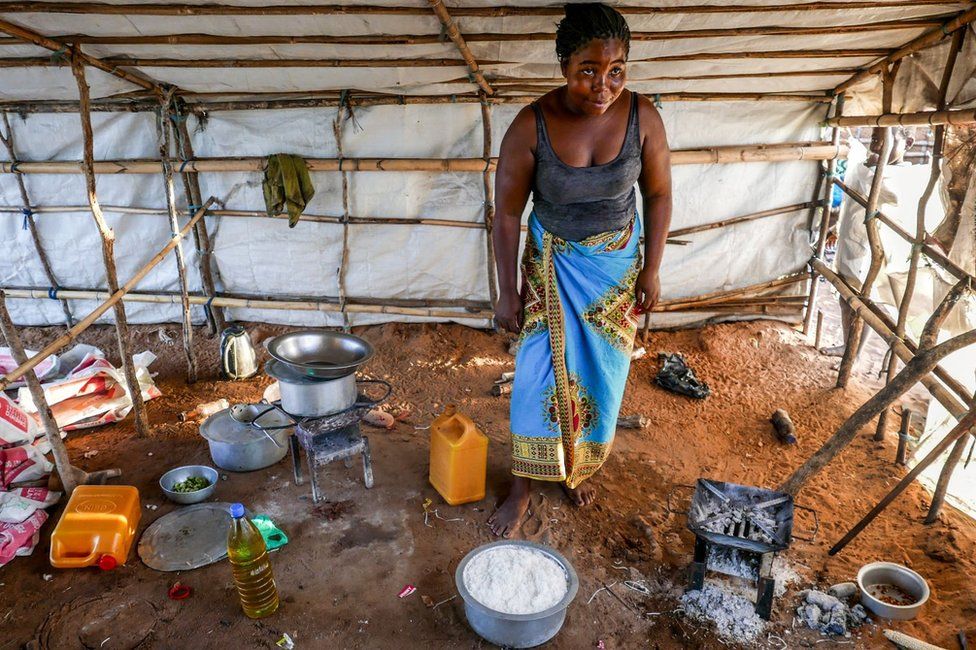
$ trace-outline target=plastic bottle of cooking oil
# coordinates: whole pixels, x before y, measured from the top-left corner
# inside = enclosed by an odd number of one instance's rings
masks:
[[[242,504],[236,503],[231,506],[230,513],[233,519],[228,535],[228,555],[232,568],[234,580],[244,613],[251,618],[260,618],[273,614],[279,606],[279,599],[266,546],[258,528],[244,515],[245,511]]]
[[[434,419],[431,426],[430,461],[429,480],[449,505],[456,505],[482,500],[485,495],[488,439],[466,415],[457,412],[453,405],[448,405],[440,416]]]

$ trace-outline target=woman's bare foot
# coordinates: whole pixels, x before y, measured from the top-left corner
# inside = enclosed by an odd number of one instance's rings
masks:
[[[568,499],[576,506],[583,506],[590,505],[595,499],[595,492],[591,487],[583,485],[573,488],[568,487],[565,482],[560,484]]]
[[[514,476],[512,482],[509,495],[499,508],[489,517],[488,524],[491,530],[495,535],[510,538],[520,527],[524,516],[528,508],[530,492],[531,480],[524,477]]]

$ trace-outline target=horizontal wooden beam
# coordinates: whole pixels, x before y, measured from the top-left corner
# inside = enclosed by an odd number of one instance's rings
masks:
[[[859,115],[841,116],[828,119],[824,124],[828,126],[874,126],[878,127],[899,126],[963,125],[976,123],[976,109],[932,111],[909,113],[873,115]]]
[[[430,13],[422,7],[408,6],[354,5],[328,4],[247,6],[214,3],[200,4],[174,3],[125,3],[111,4],[99,2],[23,2],[0,2],[0,13],[47,13],[70,14],[186,16],[250,16],[357,15],[401,15],[424,16]],[[766,5],[744,4],[713,5],[639,6],[621,5],[614,8],[626,15],[655,15],[725,13],[764,13],[806,11],[880,9],[898,9],[922,6],[958,7],[965,2],[938,0],[906,0],[848,1],[817,1]],[[562,5],[530,7],[517,6],[451,7],[451,14],[460,17],[560,16],[564,13]]]
[[[901,47],[834,88],[834,94],[839,94],[866,79],[886,69],[888,65],[937,43],[953,32],[970,24],[976,19],[976,5],[967,10],[953,16],[935,29],[929,31],[910,41]]]
[[[853,68],[808,68],[803,69],[769,72],[750,72],[746,71],[715,74],[683,75],[629,75],[627,81],[631,83],[658,81],[730,79],[743,78],[776,78],[838,76],[851,74]],[[507,85],[521,87],[527,85],[549,85],[556,87],[566,84],[565,78],[559,77],[521,77],[489,75],[489,79],[501,88]]]
[[[329,91],[324,93],[299,91],[280,93],[271,92],[243,93],[181,93],[180,97],[185,98],[188,111],[198,113],[214,111],[264,110],[325,107],[336,107],[342,100],[337,92]],[[653,97],[658,102],[702,102],[757,101],[827,103],[831,100],[826,94],[800,93],[779,94],[761,93],[663,93]],[[365,97],[349,94],[344,101],[352,106],[406,105],[423,105],[457,103],[480,103],[479,96],[472,94],[442,95],[374,95]],[[73,113],[79,111],[79,102],[72,100],[0,100],[0,111],[22,114],[49,113]],[[141,112],[158,110],[159,102],[141,98],[127,99],[100,99],[91,101],[91,110],[97,112]],[[538,98],[536,94],[503,95],[486,98],[491,104],[526,104]],[[227,100],[218,100],[222,96],[227,96]]]
[[[149,58],[129,57],[105,57],[100,62],[115,68],[126,67],[212,68],[388,68],[441,67],[467,67],[464,59],[430,58],[356,59],[311,59],[307,58],[283,59],[183,59],[156,57]],[[61,61],[47,57],[14,57],[0,59],[0,68],[39,67],[59,67],[65,64]],[[492,64],[497,62],[486,62]]]
[[[712,164],[758,162],[776,162],[800,160],[822,160],[846,157],[847,148],[823,143],[782,143],[765,145],[731,146],[678,150],[671,151],[672,165],[693,164]],[[468,158],[446,159],[424,158],[306,158],[308,169],[313,172],[366,171],[484,172],[493,170],[498,159]],[[263,157],[239,157],[235,158],[199,158],[181,162],[180,172],[263,172],[267,159]],[[0,173],[70,174],[83,173],[82,163],[77,161],[0,162]],[[150,174],[161,173],[161,162],[154,160],[127,159],[95,161],[94,170],[99,174]]]

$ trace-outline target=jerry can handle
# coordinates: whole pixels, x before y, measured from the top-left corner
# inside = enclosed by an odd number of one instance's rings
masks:
[[[813,516],[814,520],[814,526],[812,531],[808,537],[797,535],[794,531],[792,538],[800,541],[811,542],[815,541],[816,536],[819,531],[819,527],[820,525],[818,513],[815,509],[795,504],[793,505],[794,511],[798,510],[802,510],[810,512]]]
[[[672,504],[672,498],[677,494],[679,490],[689,490],[693,492],[696,488],[696,485],[681,484],[677,484],[668,492],[666,503],[666,508],[668,513],[678,515],[687,515],[687,510],[681,510],[681,511],[673,509]]]

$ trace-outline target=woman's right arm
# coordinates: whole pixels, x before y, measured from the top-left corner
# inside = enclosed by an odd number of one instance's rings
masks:
[[[516,116],[503,139],[495,175],[496,210],[492,234],[495,253],[499,292],[495,310],[496,323],[508,331],[516,333],[520,332],[523,307],[518,284],[518,253],[521,219],[531,189],[535,166],[534,148],[536,139],[534,111],[530,107],[525,107]]]

